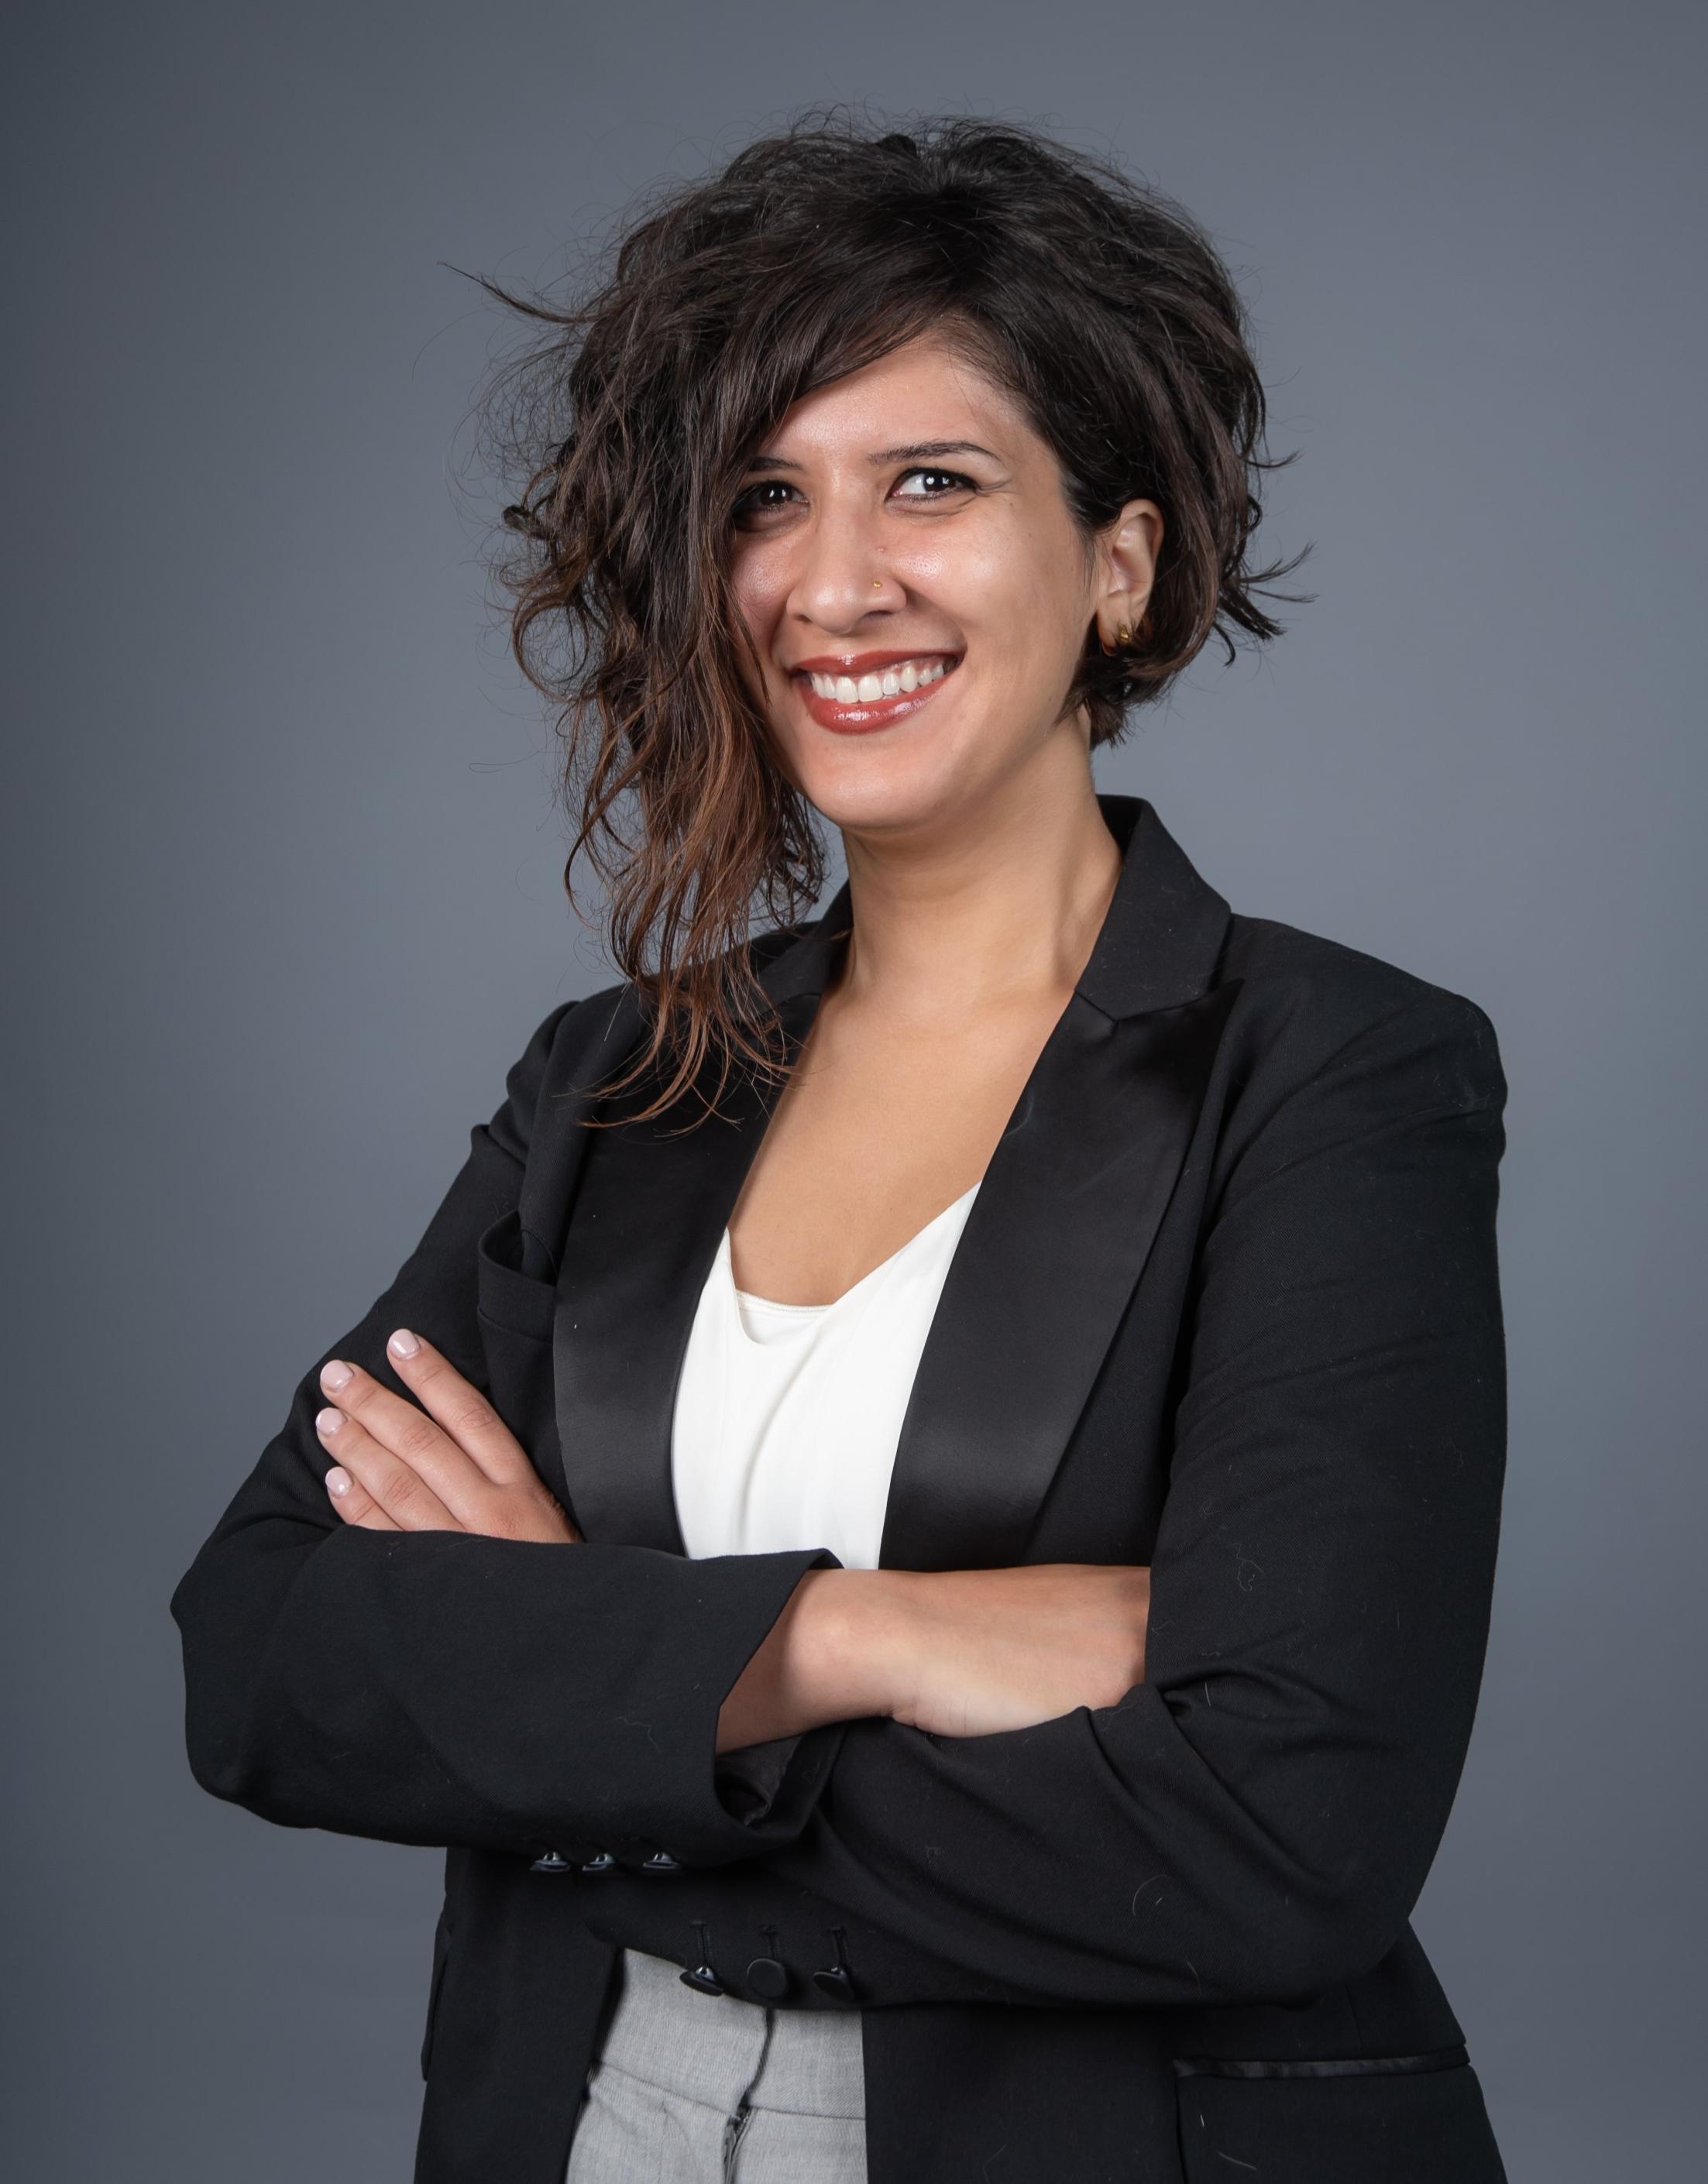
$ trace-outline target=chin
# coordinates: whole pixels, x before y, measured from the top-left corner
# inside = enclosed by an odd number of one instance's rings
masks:
[[[923,755],[882,755],[868,749],[851,761],[801,768],[795,775],[803,794],[828,822],[846,832],[868,835],[903,834],[938,824],[976,797],[978,785],[967,766],[941,761],[922,763]]]

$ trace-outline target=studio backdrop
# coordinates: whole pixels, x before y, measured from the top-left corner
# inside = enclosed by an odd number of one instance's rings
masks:
[[[21,23],[12,38],[6,150],[8,1298],[7,1978],[0,2163],[32,2184],[377,2184],[408,2177],[440,1857],[262,1824],[196,1788],[187,1769],[177,1638],[166,1602],[217,1512],[276,1429],[306,1363],[381,1292],[500,1095],[503,1069],[555,1004],[609,981],[561,889],[551,726],[511,663],[486,572],[497,488],[483,471],[472,403],[514,333],[467,275],[549,285],[579,264],[639,187],[698,171],[812,103],[1020,118],[1113,155],[1204,221],[1242,287],[1259,343],[1274,453],[1265,532],[1309,601],[1259,660],[1205,652],[1166,703],[1098,757],[1102,787],[1154,805],[1236,911],[1297,923],[1404,966],[1488,1013],[1511,1087],[1501,1175],[1510,1449],[1493,1635],[1458,1804],[1415,1921],[1464,2022],[1514,2184],[1686,2175],[1700,2139],[1702,1318],[1701,143],[1694,111],[1705,60],[1700,15],[1669,5],[68,6]]]

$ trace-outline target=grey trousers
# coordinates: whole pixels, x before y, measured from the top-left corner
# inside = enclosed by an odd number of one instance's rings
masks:
[[[677,1965],[629,1949],[622,1957],[622,1991],[591,2072],[564,2184],[865,2184],[863,2056],[858,2013],[773,2009],[738,1997],[703,1996],[681,1984]]]

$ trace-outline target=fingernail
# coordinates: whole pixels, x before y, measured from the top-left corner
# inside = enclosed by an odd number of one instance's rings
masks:
[[[315,1424],[318,1431],[324,1435],[332,1435],[340,1429],[344,1422],[343,1414],[335,1408],[328,1407],[321,1410],[316,1415]]]
[[[353,1377],[352,1368],[343,1361],[334,1359],[327,1362],[321,1371],[320,1382],[323,1389],[330,1392],[336,1391],[348,1384]]]
[[[340,1497],[347,1494],[351,1482],[349,1474],[339,1467],[333,1467],[326,1475],[326,1484],[328,1490],[332,1495]]]
[[[388,1348],[394,1355],[406,1358],[417,1355],[421,1346],[418,1340],[408,1329],[399,1329],[394,1333],[389,1340]]]

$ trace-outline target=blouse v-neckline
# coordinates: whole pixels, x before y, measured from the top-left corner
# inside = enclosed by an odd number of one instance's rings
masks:
[[[725,1283],[736,1305],[738,1324],[745,1308],[777,1318],[806,1323],[818,1320],[858,1298],[968,1205],[981,1186],[982,1177],[836,1298],[823,1304],[793,1306],[737,1288],[734,1279],[732,1238],[727,1224],[719,1245],[719,1261]]]

